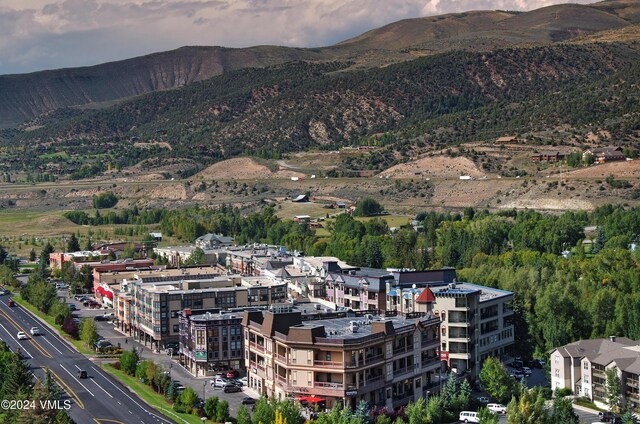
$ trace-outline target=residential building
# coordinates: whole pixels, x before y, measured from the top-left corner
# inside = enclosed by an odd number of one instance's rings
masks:
[[[243,312],[225,312],[219,308],[213,309],[194,310],[187,308],[178,312],[180,346],[179,351],[179,360],[186,370],[195,376],[210,376],[219,371],[236,370],[244,368],[244,353],[242,331],[242,322]]]
[[[201,274],[203,275],[192,275],[157,277],[143,277],[138,280],[122,282],[121,291],[131,294],[130,316],[124,315],[124,311],[115,313],[124,321],[119,325],[130,328],[131,334],[145,344],[149,343],[154,349],[161,349],[168,341],[178,341],[179,331],[178,312],[186,308],[199,309],[219,308],[224,309],[249,306],[266,306],[286,300],[286,283],[274,281],[264,277],[244,277],[233,275]],[[119,297],[118,301],[126,301],[127,297]]]
[[[226,260],[226,251],[219,249],[203,249],[194,245],[189,245],[185,246],[177,246],[157,247],[153,249],[156,255],[165,259],[170,266],[177,267],[183,266],[186,261],[188,261],[195,250],[200,248],[204,254],[204,260],[206,264],[214,265],[217,264],[224,264]]]
[[[215,234],[209,233],[197,238],[195,241],[195,246],[205,250],[219,249],[228,247],[233,246],[235,239],[231,237],[224,236],[220,234]]]
[[[440,319],[430,313],[409,319],[401,316],[378,315],[378,311],[323,315],[307,320],[300,311],[273,309],[269,311],[245,312],[243,319],[245,362],[250,387],[267,396],[282,399],[288,396],[299,397],[315,397],[329,408],[338,402],[354,407],[361,401],[390,408],[400,407],[428,395],[438,384],[442,366],[438,352]]]
[[[583,154],[583,158],[586,158],[588,156],[593,156],[596,163],[606,163],[614,161],[619,161],[626,160],[622,147],[614,147],[608,146],[610,147],[587,149]]]
[[[261,275],[261,271],[272,265],[268,264],[280,263],[281,265],[272,268],[279,268],[292,263],[291,256],[285,247],[271,245],[257,244],[246,245],[230,248],[225,251],[226,255],[226,267],[232,272],[244,275]]]
[[[606,382],[606,370],[615,369],[621,384],[622,403],[636,412],[640,412],[640,342],[625,337],[612,337],[605,339],[582,340],[559,347],[553,350],[550,355],[551,381],[552,389],[570,388],[575,395],[588,398],[598,406],[604,408],[608,408],[605,392]]]

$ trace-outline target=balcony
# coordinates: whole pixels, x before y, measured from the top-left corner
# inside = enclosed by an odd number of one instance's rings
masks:
[[[330,367],[334,368],[336,367],[343,368],[344,364],[343,362],[334,361],[330,361],[314,360],[313,363],[314,366],[325,367]]]
[[[423,338],[421,342],[421,347],[424,348],[430,347],[433,346],[438,346],[440,342],[440,339],[438,338],[426,338],[428,339]]]
[[[626,382],[627,386],[631,387],[638,388],[640,387],[639,382],[638,380],[627,379]]]
[[[394,355],[399,354],[407,353],[408,352],[413,351],[413,345],[409,345],[411,346],[403,346],[394,348],[393,353]]]
[[[265,349],[263,345],[260,345],[256,343],[252,342],[249,343],[251,349],[254,349],[261,352],[265,352]]]
[[[406,405],[411,401],[412,401],[414,397],[414,393],[413,392],[409,392],[403,394],[397,395],[393,397],[393,406],[394,408]]]
[[[435,365],[439,366],[440,364],[440,356],[436,355],[431,357],[422,358],[422,363],[421,365],[422,369],[423,369],[435,366]]]
[[[340,389],[344,389],[344,384],[340,382],[341,383],[327,382],[314,382],[314,387],[323,388]]]
[[[384,361],[384,354],[380,354],[361,358],[359,359],[359,363],[356,363],[356,361],[351,361],[346,363],[346,368],[357,368],[366,366],[370,366],[379,362]]]
[[[415,368],[414,365],[411,365],[406,367],[402,368],[395,369],[393,372],[393,378],[396,379],[400,377],[402,377],[406,374],[410,374],[413,373]]]
[[[286,356],[279,354],[275,353],[274,355],[274,359],[282,363],[286,364],[287,362]]]

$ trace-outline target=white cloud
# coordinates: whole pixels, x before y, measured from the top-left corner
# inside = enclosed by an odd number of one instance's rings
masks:
[[[43,69],[89,65],[172,49],[186,45],[220,45],[232,47],[243,47],[261,44],[273,44],[304,47],[329,45],[399,19],[471,10],[489,9],[528,10],[562,2],[562,0],[274,0],[3,0],[0,9],[0,74],[26,72]],[[588,3],[592,0],[578,0],[579,3]]]

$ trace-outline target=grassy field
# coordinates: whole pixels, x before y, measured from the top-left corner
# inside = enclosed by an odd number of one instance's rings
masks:
[[[173,412],[172,405],[162,395],[157,393],[147,385],[141,382],[136,378],[128,375],[122,371],[116,369],[110,364],[103,364],[102,368],[111,374],[135,392],[140,398],[163,414],[179,423],[196,424],[202,424],[203,422],[199,417],[189,414]],[[206,422],[211,423],[208,419]]]

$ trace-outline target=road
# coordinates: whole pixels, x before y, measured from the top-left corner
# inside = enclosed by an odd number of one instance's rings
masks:
[[[36,377],[42,379],[47,368],[58,384],[64,391],[71,405],[69,414],[76,423],[131,423],[160,424],[173,423],[143,402],[143,401],[86,357],[75,350],[28,311],[17,305],[13,307],[8,306],[8,296],[0,296],[0,339],[4,340],[14,352],[18,347],[29,363]],[[17,340],[16,335],[19,330],[29,334],[30,327],[39,327],[41,336],[30,336],[29,340]],[[77,379],[77,370],[87,370],[89,379]]]

